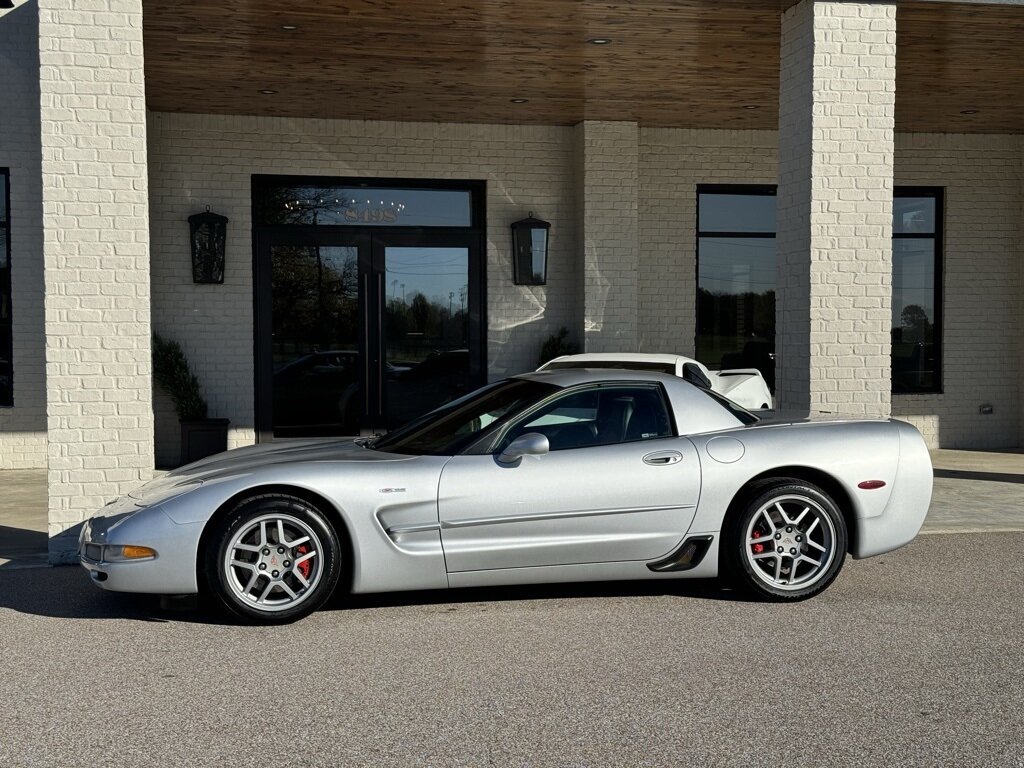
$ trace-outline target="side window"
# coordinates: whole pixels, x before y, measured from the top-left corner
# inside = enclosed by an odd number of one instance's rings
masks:
[[[499,452],[519,435],[534,432],[547,435],[552,451],[646,440],[672,435],[671,422],[661,391],[657,386],[632,385],[609,387],[595,387],[574,391],[555,398],[520,421],[512,424],[498,447]]]

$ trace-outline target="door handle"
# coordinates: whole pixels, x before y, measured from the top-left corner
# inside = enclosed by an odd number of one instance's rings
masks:
[[[682,454],[676,451],[662,451],[648,454],[643,457],[644,463],[655,466],[670,465],[680,462],[683,458]]]

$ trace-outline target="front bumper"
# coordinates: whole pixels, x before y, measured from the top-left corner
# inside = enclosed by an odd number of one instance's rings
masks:
[[[159,506],[139,508],[129,499],[122,499],[104,508],[104,514],[88,520],[83,527],[79,540],[79,562],[96,585],[109,591],[162,594],[194,594],[198,592],[196,567],[199,538],[203,527],[201,523],[177,524]],[[104,548],[111,545],[139,545],[153,548],[157,553],[154,558],[130,561],[107,562],[104,558]]]

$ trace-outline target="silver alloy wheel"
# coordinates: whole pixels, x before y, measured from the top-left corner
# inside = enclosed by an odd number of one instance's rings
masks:
[[[294,608],[312,595],[323,574],[323,549],[320,539],[310,525],[291,515],[275,513],[260,516],[245,523],[232,538],[225,551],[223,565],[226,582],[233,593],[243,603],[259,611],[276,612]]]
[[[746,528],[744,552],[753,573],[757,578],[775,589],[790,591],[802,590],[815,583],[826,574],[835,557],[836,532],[832,520],[820,504],[807,496],[791,494],[774,498],[761,506],[751,518]]]

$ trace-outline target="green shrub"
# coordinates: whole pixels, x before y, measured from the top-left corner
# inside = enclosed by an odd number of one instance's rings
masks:
[[[569,334],[569,330],[563,326],[557,333],[549,337],[543,344],[538,361],[538,367],[560,356],[575,354],[579,353],[579,348],[577,344],[568,340]]]
[[[154,333],[153,338],[153,375],[156,382],[172,399],[179,419],[183,421],[199,420],[207,418],[207,404],[201,393],[199,381],[189,368],[188,362],[181,347],[177,342],[166,340]]]

